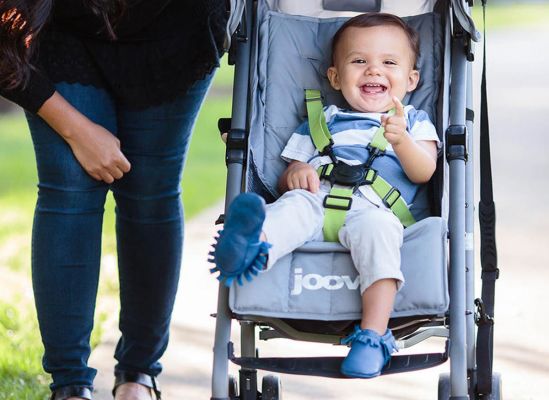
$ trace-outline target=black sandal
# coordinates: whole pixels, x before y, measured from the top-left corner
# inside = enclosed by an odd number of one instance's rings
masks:
[[[54,391],[51,396],[49,400],[65,400],[71,397],[78,397],[87,400],[92,400],[92,388],[87,386],[65,386],[67,387],[62,387]]]
[[[152,376],[142,373],[138,372],[116,371],[115,374],[115,383],[112,392],[114,398],[117,388],[121,385],[125,383],[136,383],[151,389],[152,393],[154,393],[156,400],[161,400],[161,393],[156,377]]]

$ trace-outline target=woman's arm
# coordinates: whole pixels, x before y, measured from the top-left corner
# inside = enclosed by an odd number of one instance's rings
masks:
[[[56,91],[38,110],[38,115],[52,127],[69,145],[78,161],[87,173],[95,179],[105,182],[109,184],[120,178],[129,171],[131,166],[129,162],[120,150],[120,141],[111,132],[99,125],[94,123],[76,109]]]

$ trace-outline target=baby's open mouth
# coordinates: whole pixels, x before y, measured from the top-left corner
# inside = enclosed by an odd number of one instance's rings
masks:
[[[360,88],[363,93],[370,94],[376,94],[385,92],[387,89],[387,87],[381,84],[373,83],[369,83],[362,85]]]

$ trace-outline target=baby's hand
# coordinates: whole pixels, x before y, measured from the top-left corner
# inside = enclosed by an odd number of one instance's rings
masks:
[[[407,127],[404,110],[404,107],[400,101],[396,96],[393,96],[393,102],[394,102],[396,111],[394,115],[390,116],[386,115],[381,115],[381,124],[385,130],[384,135],[388,142],[393,146],[400,144],[407,136],[406,131]]]
[[[300,189],[308,190],[313,193],[315,193],[319,190],[320,182],[319,176],[312,166],[304,162],[294,161],[288,167],[286,175],[286,183],[289,190]]]

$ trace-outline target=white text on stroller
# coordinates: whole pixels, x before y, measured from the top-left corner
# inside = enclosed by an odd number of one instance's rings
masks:
[[[354,280],[348,275],[344,275],[340,276],[336,275],[321,276],[321,275],[312,273],[303,275],[303,270],[300,268],[296,268],[294,272],[294,286],[291,292],[291,295],[300,295],[304,289],[309,290],[317,290],[321,289],[334,290],[338,290],[346,286],[347,289],[354,290],[358,288],[359,284],[359,277],[357,276]]]

